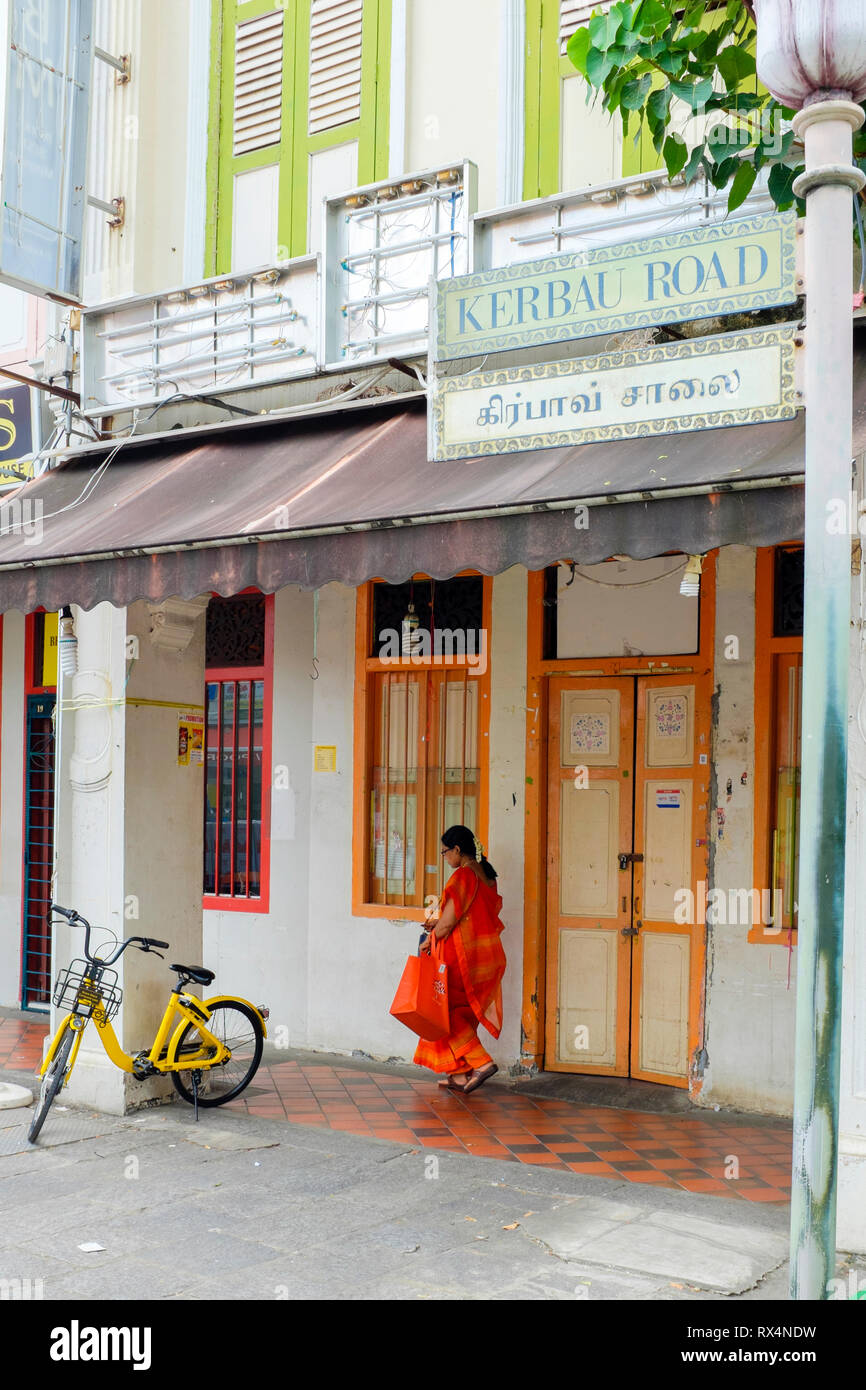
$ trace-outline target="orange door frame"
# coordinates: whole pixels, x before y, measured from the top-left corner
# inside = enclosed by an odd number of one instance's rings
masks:
[[[544,570],[528,573],[527,662],[526,794],[523,983],[521,1061],[525,1068],[545,1069],[546,978],[547,820],[547,748],[549,676],[556,675],[592,676],[651,675],[693,675],[696,688],[696,711],[699,717],[709,710],[713,693],[717,551],[709,552],[704,560],[699,611],[699,651],[684,656],[558,659],[544,658]],[[704,1031],[706,941],[703,934],[697,944],[690,982],[689,1057],[702,1046]],[[690,1090],[696,1095],[702,1086],[700,1077],[690,1075]],[[708,803],[706,840],[709,836],[709,807]]]

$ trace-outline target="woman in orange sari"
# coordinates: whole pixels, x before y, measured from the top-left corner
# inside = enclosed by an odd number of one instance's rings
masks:
[[[496,889],[496,873],[484,856],[480,842],[466,826],[451,826],[442,836],[442,854],[452,870],[438,907],[438,914],[425,927],[432,934],[423,948],[429,952],[433,935],[442,945],[443,957],[448,966],[449,1035],[437,1041],[420,1040],[414,1056],[415,1063],[447,1075],[439,1086],[467,1094],[479,1087],[499,1069],[478,1039],[478,1025],[483,1025],[494,1038],[499,1038],[502,1022],[501,983],[507,961],[499,938],[504,928],[499,916],[503,902]]]

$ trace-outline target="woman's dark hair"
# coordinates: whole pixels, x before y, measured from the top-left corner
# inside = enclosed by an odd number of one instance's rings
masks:
[[[463,854],[475,859],[477,855],[476,842],[473,832],[463,825],[454,825],[445,830],[441,838],[442,845],[448,849],[457,849]],[[489,861],[482,855],[480,862],[481,869],[488,878],[495,880],[498,876]]]

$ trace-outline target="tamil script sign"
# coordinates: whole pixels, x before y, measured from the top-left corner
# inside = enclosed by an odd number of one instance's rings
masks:
[[[795,325],[785,325],[747,332],[716,335],[675,344],[536,365],[433,379],[430,458],[441,460],[713,428],[791,418],[802,403],[794,382]]]
[[[434,287],[432,354],[435,360],[445,360],[743,311],[791,303],[796,300],[796,215],[789,213],[739,219],[646,240],[588,250],[440,281]]]

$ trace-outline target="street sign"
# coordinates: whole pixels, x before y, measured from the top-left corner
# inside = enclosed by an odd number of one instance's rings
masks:
[[[0,32],[5,46],[0,58],[0,110],[3,114],[2,167],[0,174],[0,281],[41,296],[78,301],[82,291],[82,244],[85,209],[85,182],[92,51],[93,0],[0,0]]]
[[[440,460],[706,429],[791,418],[804,403],[797,395],[794,379],[795,325],[786,325],[738,333],[715,335],[674,344],[480,373],[432,379],[430,458]]]
[[[432,360],[447,360],[699,318],[732,314],[796,301],[796,214],[784,213],[722,222],[661,237],[593,249],[444,280],[434,287],[431,345]]]

